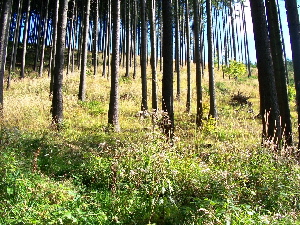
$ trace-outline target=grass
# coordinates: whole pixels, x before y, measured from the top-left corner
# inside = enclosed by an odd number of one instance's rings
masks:
[[[107,117],[110,81],[101,76],[101,67],[97,76],[87,75],[87,102],[78,102],[77,96],[80,75],[77,71],[64,77],[64,128],[58,133],[51,129],[49,89],[49,81],[47,77],[37,78],[13,79],[10,90],[5,91],[4,118],[1,125],[0,138],[0,224],[300,224],[300,194],[299,190],[300,178],[300,167],[287,148],[276,154],[270,149],[260,145],[261,125],[256,116],[259,111],[259,99],[257,78],[243,78],[236,80],[223,79],[221,73],[216,72],[216,89],[219,118],[217,121],[205,118],[202,130],[195,127],[195,104],[196,88],[192,90],[192,110],[190,114],[185,113],[186,84],[184,78],[185,67],[182,71],[182,94],[180,100],[174,102],[176,127],[174,143],[170,145],[149,117],[143,118],[135,116],[140,109],[141,96],[140,79],[128,79],[120,78],[120,121],[122,133],[107,132]],[[252,105],[230,105],[231,96],[239,92],[251,97]],[[203,79],[203,96],[204,116],[208,116],[209,104],[207,71]],[[125,74],[125,69],[121,68],[120,75]],[[195,85],[194,76],[191,84]]]

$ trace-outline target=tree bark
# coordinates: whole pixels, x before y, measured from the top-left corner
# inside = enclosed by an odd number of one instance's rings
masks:
[[[213,118],[217,118],[217,109],[216,102],[215,85],[214,70],[213,49],[212,30],[212,24],[211,5],[211,0],[207,0],[206,2],[207,18],[207,31],[208,51],[208,59],[209,79],[209,85],[210,103],[210,107],[209,116]]]
[[[7,52],[8,32],[11,18],[12,1],[10,0],[4,0],[2,4],[2,10],[0,20],[0,71],[0,117],[2,120],[3,116],[3,106],[4,102],[3,89],[3,85],[5,69],[6,60]]]
[[[26,60],[27,46],[28,32],[29,22],[30,14],[31,4],[31,0],[28,0],[27,5],[27,9],[25,21],[24,27],[23,38],[23,45],[22,58],[21,65],[20,78],[24,78],[25,76],[25,70]]]
[[[53,78],[53,94],[51,111],[52,113],[52,122],[58,130],[60,129],[63,121],[63,83],[64,61],[65,39],[66,35],[67,15],[68,4],[68,0],[59,0],[59,6],[57,34],[57,42],[56,47],[55,64]]]
[[[298,149],[300,149],[300,27],[299,16],[297,8],[297,1],[295,0],[286,0],[285,3],[286,10],[290,36],[290,40],[292,52],[292,56],[294,72],[294,77],[296,93],[296,99],[298,118],[297,117],[298,127]]]
[[[197,98],[197,106],[196,113],[197,111],[196,119],[196,123],[197,127],[201,127],[202,125],[203,110],[202,101],[202,93],[201,74],[201,61],[200,44],[199,17],[198,0],[193,0],[194,14],[194,32],[195,50],[195,54],[196,74],[196,78]]]
[[[156,55],[156,37],[155,16],[156,8],[155,6],[156,2],[155,0],[151,0],[150,4],[151,6],[149,11],[150,13],[150,29],[151,49],[151,60],[152,80],[152,109],[158,110],[157,88],[157,73],[156,60],[157,62]]]
[[[147,110],[148,110],[147,91],[147,33],[146,14],[146,5],[145,1],[147,0],[141,0],[141,57],[140,55],[141,63],[141,70],[142,90],[142,96],[141,109],[142,111]]]
[[[120,132],[119,117],[119,80],[118,82],[119,76],[119,55],[120,33],[120,0],[112,0],[112,12],[113,28],[112,33],[113,31],[112,38],[112,49],[111,72],[111,82],[110,99],[108,115],[108,124],[112,126],[116,132]]]
[[[172,139],[174,132],[174,122],[173,99],[173,32],[172,23],[173,17],[171,0],[167,0],[162,4],[163,26],[163,44],[162,42],[163,47],[162,51],[163,63],[163,67],[162,90],[162,107],[163,111],[167,113],[168,116],[164,124],[164,132],[168,138]]]
[[[275,80],[279,107],[281,122],[281,130],[282,132],[281,137],[283,137],[285,141],[285,144],[290,145],[292,144],[292,127],[290,114],[290,110],[288,100],[287,84],[285,71],[285,67],[282,48],[279,25],[277,7],[275,0],[268,0],[266,2],[267,16],[269,32],[272,60],[273,60]]]
[[[280,122],[280,116],[278,103],[275,83],[274,74],[274,69],[272,59],[269,39],[268,34],[266,18],[264,2],[263,0],[250,0],[251,11],[253,26],[253,30],[255,42],[257,63],[260,98],[260,111],[262,118],[263,131],[262,132],[263,140],[271,141],[276,145],[280,140],[281,131]]]
[[[90,0],[85,0],[84,13],[84,19],[83,32],[82,51],[81,57],[82,57],[81,62],[80,81],[79,88],[79,92],[78,96],[79,100],[84,101],[85,101],[86,89],[86,75],[87,63],[88,39],[89,25],[90,5]]]

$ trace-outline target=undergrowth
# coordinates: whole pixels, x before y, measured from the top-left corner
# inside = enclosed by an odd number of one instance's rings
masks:
[[[14,80],[9,91],[5,91],[5,110],[0,132],[0,224],[300,224],[300,194],[299,190],[300,178],[300,167],[287,148],[276,154],[260,144],[261,125],[256,116],[259,110],[257,87],[257,79],[234,80],[222,79],[222,74],[218,74],[217,97],[219,117],[218,121],[207,118],[209,106],[208,94],[206,90],[208,78],[204,77],[203,106],[204,110],[203,127],[200,129],[195,126],[195,107],[190,114],[185,113],[185,101],[183,97],[174,103],[176,127],[174,141],[170,144],[161,133],[159,128],[150,117],[137,117],[140,105],[139,79],[122,79],[120,93],[120,123],[123,130],[119,133],[107,132],[107,119],[109,82],[106,78],[87,76],[87,102],[78,102],[77,97],[78,73],[66,76],[64,91],[64,125],[62,130],[58,133],[51,129],[49,112],[51,103],[48,94],[48,78],[27,78],[22,81]],[[241,91],[248,97],[251,104],[230,104],[232,96]]]

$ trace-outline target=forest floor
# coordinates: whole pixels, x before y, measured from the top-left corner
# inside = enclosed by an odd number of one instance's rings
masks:
[[[192,68],[192,109],[190,113],[186,113],[186,67],[182,68],[181,98],[174,101],[175,123],[175,137],[172,144],[168,143],[158,127],[159,120],[153,120],[152,115],[144,117],[139,115],[141,100],[141,81],[138,73],[136,79],[124,78],[125,68],[120,70],[120,133],[108,132],[107,121],[110,81],[103,77],[99,66],[99,75],[94,77],[91,70],[87,72],[87,98],[85,102],[78,101],[79,75],[78,71],[64,76],[64,122],[62,131],[56,132],[51,126],[49,87],[49,79],[46,74],[38,79],[33,73],[30,78],[20,79],[12,79],[11,88],[5,92],[4,118],[1,122],[0,143],[0,224],[300,224],[300,168],[292,153],[294,147],[284,148],[277,153],[272,150],[272,143],[267,147],[261,147],[261,120],[258,116],[259,112],[259,100],[257,76],[254,69],[252,77],[242,76],[237,79],[223,78],[221,72],[216,70],[216,88],[219,119],[215,120],[207,118],[209,108],[208,75],[206,70],[202,81],[204,115],[203,126],[200,130],[195,126],[195,102],[196,94],[194,68]],[[296,114],[293,88],[290,88],[292,118],[295,132],[297,131],[295,122]],[[245,105],[233,100],[234,94],[250,98]],[[151,107],[151,72],[149,67],[148,81],[149,105]],[[161,81],[158,86],[160,100],[161,92]],[[176,93],[176,82],[174,82],[174,97]]]

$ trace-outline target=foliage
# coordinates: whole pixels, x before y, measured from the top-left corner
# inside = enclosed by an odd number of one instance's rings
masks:
[[[226,75],[230,77],[231,76],[235,79],[237,79],[241,77],[246,74],[247,70],[245,64],[242,63],[234,60],[230,60],[228,66],[224,65],[223,67],[223,71]]]
[[[5,92],[5,120],[1,123],[0,136],[0,224],[157,224],[296,224],[300,222],[299,166],[291,153],[293,149],[282,149],[277,155],[266,147],[262,147],[260,141],[260,124],[255,118],[259,111],[257,79],[246,79],[242,82],[221,79],[222,75],[218,73],[217,80],[219,111],[219,121],[212,118],[204,119],[202,129],[195,127],[195,110],[188,114],[184,112],[186,105],[179,101],[174,101],[176,128],[174,141],[170,144],[159,130],[159,121],[152,117],[150,111],[148,116],[135,116],[140,108],[140,92],[137,87],[140,83],[139,79],[122,79],[120,93],[120,120],[122,133],[114,133],[106,130],[109,82],[106,78],[87,76],[87,102],[77,102],[78,75],[70,75],[66,78],[64,90],[64,128],[58,133],[51,129],[49,115],[48,78],[26,78],[22,81],[14,80],[10,90]],[[243,96],[251,96],[252,107],[233,106],[229,103],[232,96],[238,90],[243,90]],[[209,106],[208,92],[204,92],[203,101],[204,114],[208,114]],[[205,81],[203,89],[208,89]]]

